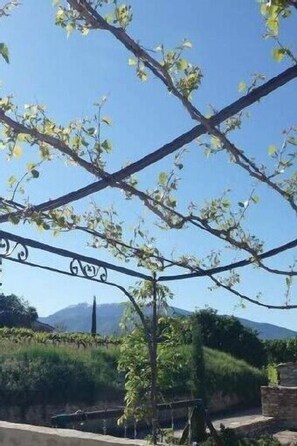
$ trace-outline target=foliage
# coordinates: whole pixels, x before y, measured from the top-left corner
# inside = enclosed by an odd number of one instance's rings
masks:
[[[140,419],[148,415],[150,405],[151,389],[151,362],[144,331],[141,327],[137,327],[129,334],[125,336],[120,349],[121,353],[119,360],[119,371],[125,372],[125,414],[121,421],[133,415]],[[159,318],[157,336],[158,340],[157,359],[158,366],[157,373],[157,379],[158,399],[162,400],[165,394],[174,389],[177,391],[184,387],[183,378],[187,377],[189,371],[186,371],[185,363],[185,359],[180,351],[177,347],[180,345],[179,330],[179,321],[173,318],[165,321],[164,318]]]
[[[127,378],[117,371],[117,363],[123,364],[124,357],[117,346],[113,346],[101,348],[91,343],[81,350],[74,342],[59,344],[38,344],[37,338],[32,338],[29,344],[25,337],[20,337],[17,342],[12,342],[10,334],[6,339],[1,338],[0,371],[0,381],[3,391],[0,398],[2,402],[10,403],[19,399],[24,405],[34,401],[42,403],[56,403],[67,397],[68,402],[83,401],[87,403],[94,399],[108,397],[109,401],[123,398],[124,387],[127,383]],[[204,352],[206,367],[206,389],[208,398],[217,393],[236,395],[241,399],[245,401],[247,405],[258,400],[260,385],[265,384],[265,377],[263,373],[241,361],[237,360],[226,354],[205,348]],[[191,396],[192,392],[191,346],[183,345],[176,347],[172,342],[169,350],[170,358],[177,361],[172,367],[165,368],[169,358],[163,358],[159,375],[159,390],[165,399],[169,400],[177,396]],[[136,347],[134,352],[130,353],[127,344],[127,373],[132,373],[131,379],[135,379],[133,373],[138,371],[140,379],[149,387],[149,368],[144,340],[140,345],[131,337],[129,341],[134,349],[135,343],[139,349],[139,363],[131,364],[131,359],[137,354]],[[46,390],[46,382],[40,379],[38,369],[42,370],[41,376],[48,380],[50,389]],[[143,385],[138,380],[136,390],[140,389],[139,396],[143,390]],[[59,391],[61,385],[66,386],[61,395]],[[42,393],[38,393],[39,386],[43,386]],[[86,384],[79,379],[86,380]],[[93,336],[88,335],[91,341]],[[57,387],[54,386],[57,379]],[[145,369],[140,368],[144,365]]]
[[[206,381],[205,364],[201,333],[201,329],[197,319],[194,319],[192,329],[192,366],[193,398],[201,398],[205,406],[207,405],[206,396]],[[204,418],[203,413],[200,407],[194,409],[192,417],[192,441],[199,441],[205,438],[206,432],[206,427]]]
[[[245,401],[247,405],[253,403],[258,403],[260,400],[260,386],[267,384],[267,378],[264,372],[247,364],[245,361],[236,359],[226,353],[217,351],[206,347],[204,350],[206,369],[206,385],[208,398],[212,395],[220,392],[224,395],[238,395]]]
[[[96,306],[96,297],[94,296],[93,300],[92,315],[91,332],[92,335],[95,336],[97,332],[97,323]]]
[[[268,363],[275,363],[275,364],[287,362],[293,362],[297,361],[297,338],[290,338],[292,339],[274,340],[268,340],[264,341],[264,346],[267,358]]]
[[[11,0],[6,2],[3,6],[1,4],[0,9],[0,18],[4,16],[9,16],[14,7],[18,6],[20,4],[18,0]],[[9,50],[7,45],[3,42],[1,42],[0,45],[0,56],[7,62],[5,63],[9,63]]]
[[[269,385],[278,385],[279,383],[279,378],[277,370],[275,364],[268,364],[267,368],[267,374]]]
[[[61,345],[62,346],[68,345],[72,346],[85,348],[95,346],[104,346],[117,345],[121,343],[121,339],[115,336],[103,337],[99,335],[94,336],[84,333],[66,333],[54,332],[50,333],[46,332],[36,332],[32,330],[23,328],[9,328],[5,327],[0,329],[0,344],[7,342],[19,344],[51,344],[57,346]]]
[[[114,353],[110,353],[99,350],[79,353],[68,348],[57,348],[49,346],[24,346],[13,352],[2,353],[0,357],[0,368],[1,402],[10,405],[16,404],[25,407],[34,404],[54,404],[70,402],[80,402],[91,403],[98,399],[107,397],[110,392],[116,400],[121,394],[117,373]]]
[[[240,129],[243,116],[243,109],[288,81],[280,75],[278,87],[267,87],[256,94],[253,82],[235,115],[232,105],[228,107],[229,113],[214,114],[209,120],[192,104],[193,94],[200,87],[203,77],[201,68],[187,60],[183,54],[193,46],[187,38],[171,49],[162,44],[147,51],[146,46],[131,38],[127,32],[133,18],[132,6],[113,0],[53,0],[56,8],[55,24],[66,30],[68,37],[75,29],[85,36],[90,32],[108,31],[130,52],[128,64],[135,67],[137,77],[142,81],[148,80],[150,74],[159,80],[175,99],[179,101],[198,126],[186,136],[182,135],[149,155],[112,174],[106,170],[106,159],[113,147],[111,141],[102,135],[102,128],[111,124],[111,118],[101,116],[103,101],[95,103],[95,115],[91,118],[83,118],[63,125],[55,121],[41,104],[27,104],[23,109],[17,106],[10,95],[2,97],[0,103],[0,117],[2,128],[0,144],[5,148],[8,160],[19,160],[28,146],[37,147],[35,158],[23,166],[24,171],[18,179],[12,174],[8,179],[10,195],[1,199],[1,221],[16,225],[22,222],[58,234],[64,231],[80,231],[91,236],[90,244],[95,248],[105,247],[119,260],[132,261],[154,273],[173,268],[206,277],[217,287],[227,290],[240,298],[259,305],[270,306],[259,302],[258,296],[253,298],[245,295],[236,288],[240,280],[236,262],[223,264],[221,253],[217,251],[210,252],[205,258],[198,258],[191,252],[168,259],[159,250],[155,237],[143,229],[144,219],[132,228],[132,237],[128,236],[130,229],[123,229],[121,218],[112,207],[105,209],[94,204],[80,213],[81,207],[72,205],[73,201],[110,186],[122,190],[126,199],[136,197],[158,218],[157,227],[164,229],[199,229],[216,238],[218,244],[233,248],[248,256],[240,266],[252,265],[269,273],[276,272],[285,278],[285,303],[269,307],[290,308],[289,295],[295,268],[291,264],[283,271],[275,271],[262,262],[268,257],[287,250],[289,244],[279,246],[276,250],[264,251],[264,242],[245,226],[248,210],[260,200],[254,193],[254,185],[248,197],[244,197],[234,203],[223,193],[218,197],[211,197],[198,205],[190,201],[182,206],[186,211],[186,215],[178,213],[176,191],[179,180],[177,173],[183,166],[177,153],[172,170],[158,173],[156,185],[145,191],[136,189],[137,180],[133,175],[189,143],[204,133],[207,137],[200,144],[206,148],[206,157],[225,151],[229,160],[245,171],[249,176],[275,193],[296,212],[297,176],[293,169],[296,158],[296,128],[292,126],[285,132],[285,140],[280,149],[273,145],[269,145],[267,166],[228,140],[230,131]],[[127,406],[129,410],[137,405],[140,398],[147,402],[154,392],[156,373],[158,386],[165,389],[173,387],[174,377],[168,377],[168,369],[181,364],[178,349],[172,349],[173,342],[179,341],[173,324],[157,325],[158,349],[153,324],[143,313],[153,281],[149,281],[132,294],[114,283],[131,300],[143,324],[143,330],[138,328],[122,343],[123,359],[119,366],[126,372]],[[37,205],[25,194],[28,181],[39,182],[40,167],[53,161],[57,162],[66,160],[68,164],[78,166],[92,176],[91,183],[83,188]],[[263,353],[252,332],[244,334],[233,319],[223,321],[228,328],[219,327],[218,336],[208,344],[221,349],[223,344],[229,345],[228,350],[238,357],[247,359],[250,363],[260,366],[263,360]],[[280,18],[286,18],[290,16],[295,3],[282,0],[260,2],[269,37],[278,39]],[[286,56],[296,63],[296,59],[291,50],[276,40],[277,46],[273,51],[273,58],[279,62]],[[8,49],[3,42],[0,47],[1,56],[8,62]],[[168,293],[162,295],[158,289],[160,302],[165,306]],[[240,90],[244,92],[246,84],[241,83]],[[218,269],[224,274],[218,277]],[[203,129],[197,134],[197,128]]]
[[[265,437],[258,439],[243,438],[243,437],[236,435],[235,431],[231,429],[227,428],[223,428],[219,435],[223,446],[280,446],[281,444],[278,440],[272,439],[268,437]],[[209,437],[205,442],[203,442],[201,446],[216,446],[217,444],[213,438]]]
[[[37,319],[38,315],[36,309],[27,302],[13,294],[5,295],[2,292],[0,295],[0,327],[31,327],[33,322]]]
[[[239,321],[239,320],[232,316],[224,316],[218,315],[216,310],[210,309],[204,309],[195,313],[193,318],[198,321],[201,327],[202,341],[205,346],[226,352],[239,359],[243,359],[255,367],[261,367],[266,363],[264,347],[262,343],[258,338],[256,332],[243,326]]]
[[[240,399],[244,400],[246,405],[260,402],[260,386],[268,383],[265,373],[249,365],[245,362],[234,358],[228,354],[208,348],[204,348],[203,355],[205,359],[205,379],[206,399],[209,400],[214,394],[231,395],[237,395]],[[176,324],[173,337],[170,333],[169,341],[165,335],[164,342],[159,342],[158,351],[159,370],[158,375],[158,386],[159,394],[163,398],[172,398],[179,394],[193,396],[193,383],[192,346],[182,344],[178,345],[180,341],[178,321],[174,320]],[[121,354],[119,360],[119,369],[125,373],[125,383],[127,411],[127,416],[131,415],[132,409],[140,405],[149,398],[148,394],[150,389],[150,374],[149,359],[142,330],[137,328],[126,340],[121,347]],[[142,417],[144,412],[138,411],[137,416]]]
[[[201,332],[201,328],[197,319],[194,319],[193,323],[192,332],[192,356],[193,378],[193,394],[194,398],[202,398],[206,403],[205,379],[206,379],[205,372],[205,364]]]

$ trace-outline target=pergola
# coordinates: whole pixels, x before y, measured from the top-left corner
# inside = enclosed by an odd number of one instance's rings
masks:
[[[123,27],[108,23],[99,12],[100,2],[81,0],[67,0],[69,8],[61,6],[60,10],[63,14],[62,26],[66,26],[69,20],[74,20],[78,29],[104,30],[112,34],[138,61],[138,65],[151,72],[184,107],[186,111],[196,123],[191,129],[125,167],[110,173],[101,166],[89,160],[72,147],[70,143],[53,132],[45,131],[37,122],[30,123],[4,104],[0,105],[0,123],[12,133],[12,139],[17,139],[18,135],[25,135],[26,141],[38,146],[43,145],[62,154],[95,177],[94,181],[81,188],[55,198],[38,203],[21,203],[13,199],[1,198],[0,223],[24,221],[38,216],[45,221],[50,220],[50,212],[111,187],[119,189],[138,199],[169,228],[177,229],[189,224],[198,230],[203,231],[243,252],[241,260],[207,268],[169,259],[155,253],[147,254],[147,258],[153,258],[160,265],[146,273],[71,251],[40,242],[36,239],[25,238],[7,231],[0,231],[0,257],[8,261],[105,284],[119,289],[130,300],[141,320],[146,331],[151,364],[151,402],[154,442],[156,442],[157,368],[157,284],[200,277],[209,277],[216,285],[225,289],[242,299],[267,308],[284,309],[297,308],[297,304],[285,303],[281,305],[273,305],[248,296],[216,278],[218,274],[228,271],[234,271],[250,265],[255,265],[268,272],[291,278],[297,274],[294,269],[283,270],[272,268],[266,265],[265,260],[297,247],[297,237],[285,243],[260,252],[247,242],[245,243],[235,235],[236,227],[220,228],[201,216],[191,213],[185,216],[173,206],[146,192],[139,189],[129,181],[131,176],[153,165],[182,148],[202,135],[209,135],[216,138],[235,164],[241,168],[250,176],[266,186],[285,201],[295,214],[297,210],[296,195],[288,193],[286,189],[270,175],[252,158],[230,141],[228,135],[220,129],[220,125],[260,100],[297,78],[297,63],[259,86],[254,86],[244,96],[207,118],[196,108],[185,93],[178,87],[169,69],[134,40]],[[123,275],[151,282],[153,286],[152,307],[152,326],[149,327],[141,309],[133,295],[120,283]],[[66,259],[68,266],[63,269],[56,268],[54,260],[51,264],[36,263],[30,259],[30,250],[36,250],[53,254],[53,260],[57,257]],[[169,266],[184,270],[176,274],[165,274],[164,269]],[[109,281],[108,274],[109,270],[117,273],[120,280],[115,282]],[[74,224],[70,230],[80,230],[98,237],[96,231],[85,230]],[[141,254],[138,246],[125,246],[137,256]],[[114,239],[106,240],[115,246],[124,246],[123,241]],[[292,7],[296,7],[295,2],[288,2]]]

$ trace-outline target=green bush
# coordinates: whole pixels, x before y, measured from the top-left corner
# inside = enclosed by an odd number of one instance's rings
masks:
[[[275,363],[275,364],[287,362],[293,362],[297,361],[297,338],[291,338],[293,339],[275,340],[268,340],[263,342],[264,347],[266,354],[268,363]]]
[[[229,394],[233,394],[237,395],[245,400],[247,404],[258,402],[260,397],[260,386],[267,384],[267,378],[264,372],[256,368],[251,366],[242,360],[238,360],[225,353],[207,348],[205,348],[206,380],[207,391],[209,395],[214,395],[213,394],[221,391],[224,395]]]
[[[258,403],[260,399],[260,387],[267,384],[267,377],[265,372],[248,364],[244,360],[239,360],[226,353],[208,348],[204,346],[206,398],[210,399],[214,394],[221,393],[224,395],[237,395],[240,399],[245,401],[247,406],[254,403]],[[167,392],[167,396],[172,397],[178,394],[186,395],[185,393],[191,396],[193,387],[191,376],[191,346],[185,345],[179,348],[182,367],[176,368],[174,376],[173,389],[169,392]]]
[[[202,338],[202,342],[204,346],[228,353],[237,358],[243,360],[256,367],[262,367],[266,362],[265,350],[263,344],[257,335],[257,332],[249,328],[243,326],[238,319],[232,316],[218,315],[216,310],[212,309],[203,309],[193,314],[192,318],[200,323]]]
[[[72,402],[84,402],[88,404],[100,399],[118,400],[122,398],[124,393],[124,378],[117,370],[119,347],[107,348],[93,348],[79,349],[72,346],[32,345],[19,344],[9,351],[8,345],[1,345],[0,364],[0,403],[9,405],[16,404],[25,407],[32,403],[49,404]],[[204,348],[204,352],[206,367],[206,390],[209,397],[218,392],[225,394],[236,394],[248,404],[257,400],[260,394],[259,389],[260,385],[266,383],[264,373],[257,369],[222,352],[214,351],[208,348]],[[179,359],[179,366],[169,370],[168,388],[161,390],[167,399],[186,394],[190,397],[192,393],[191,370],[191,346],[185,345],[177,348],[176,354]]]
[[[91,403],[95,400],[106,396],[110,393],[116,398],[120,391],[118,382],[114,355],[101,351],[92,352],[82,355],[76,352],[54,347],[31,346],[19,350],[12,354],[5,354],[0,357],[0,386],[1,390],[0,403],[15,404],[25,407],[31,404],[40,404],[75,402],[82,402]]]
[[[279,446],[282,444],[277,440],[265,437],[259,439],[255,439],[243,438],[236,435],[232,429],[224,429],[220,432],[219,436],[221,440],[223,446]],[[206,441],[202,443],[202,446],[216,446],[217,444],[211,436]]]

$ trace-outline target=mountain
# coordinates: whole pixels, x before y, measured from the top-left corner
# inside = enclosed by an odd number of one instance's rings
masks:
[[[261,323],[248,320],[242,318],[238,318],[241,323],[246,327],[250,328],[258,332],[258,338],[267,340],[278,339],[285,339],[294,338],[297,336],[297,332],[286,328],[271,324],[267,323]]]
[[[91,328],[91,322],[92,304],[80,303],[80,304],[69,306],[47,317],[40,317],[39,321],[69,332],[90,332]],[[103,304],[97,305],[97,324],[98,332],[103,335],[118,334],[120,331],[119,324],[122,318],[125,308],[125,304],[121,303],[113,303],[111,304]],[[272,324],[255,322],[246,319],[238,318],[241,323],[246,327],[250,328],[257,331],[260,339],[282,339],[297,337],[297,332],[281,327]],[[167,314],[171,316],[189,316],[191,312],[174,307],[169,307]]]
[[[92,304],[81,303],[79,304],[69,306],[47,317],[40,317],[39,320],[44,323],[57,327],[63,331],[74,332],[90,332],[91,328],[91,324]],[[125,308],[125,304],[99,304],[96,310],[98,332],[103,335],[106,335],[119,333],[119,325]]]

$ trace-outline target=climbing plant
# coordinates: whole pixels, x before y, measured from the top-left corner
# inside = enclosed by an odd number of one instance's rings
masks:
[[[7,179],[7,189],[1,197],[0,222],[23,228],[20,223],[57,235],[68,231],[82,235],[89,245],[98,250],[104,248],[114,257],[116,262],[131,262],[135,267],[148,271],[145,283],[130,292],[121,286],[111,282],[130,299],[143,325],[143,332],[138,328],[126,341],[133,351],[141,338],[146,340],[148,348],[138,359],[145,363],[148,355],[150,363],[144,367],[144,377],[150,375],[150,390],[154,397],[150,404],[155,411],[158,370],[156,359],[161,363],[166,354],[158,335],[159,319],[156,311],[162,283],[199,277],[208,279],[212,288],[227,291],[244,302],[249,302],[263,307],[281,309],[297,308],[291,297],[294,287],[293,279],[296,274],[295,259],[291,254],[297,243],[297,239],[282,239],[269,247],[257,232],[253,217],[255,207],[261,207],[261,194],[263,190],[295,216],[297,209],[297,176],[295,168],[297,139],[295,123],[289,123],[281,136],[282,141],[278,146],[272,142],[259,157],[231,141],[234,132],[240,130],[246,117],[244,110],[297,78],[297,65],[293,47],[282,42],[280,31],[287,21],[296,19],[296,1],[259,1],[259,9],[264,21],[265,37],[275,41],[272,56],[277,64],[284,60],[290,66],[268,81],[265,75],[256,73],[250,81],[238,79],[241,97],[219,111],[212,105],[208,115],[202,113],[196,106],[195,94],[203,84],[204,74],[199,64],[190,62],[191,41],[186,38],[171,49],[163,43],[149,49],[128,32],[133,20],[133,6],[113,0],[55,0],[55,24],[65,30],[68,36],[77,31],[86,39],[92,34],[94,39],[105,31],[127,50],[127,63],[135,72],[139,81],[148,82],[155,78],[175,100],[184,107],[185,113],[195,124],[192,128],[143,156],[136,155],[134,161],[117,170],[110,171],[108,162],[114,148],[109,135],[113,125],[112,118],[105,114],[107,96],[95,102],[93,115],[61,124],[51,115],[43,104],[31,103],[19,106],[13,96],[3,94],[0,101],[1,146],[4,150],[7,161],[19,163],[21,175],[11,174]],[[224,190],[217,196],[210,196],[196,203],[193,196],[183,197],[181,202],[179,193],[184,175],[188,151],[202,149],[206,162],[216,157],[219,166],[226,155],[227,163],[242,170],[251,181],[248,193],[239,191],[233,196],[229,190]],[[46,177],[44,172],[65,165],[78,169],[90,178],[88,184],[61,194],[52,190],[54,198],[48,199],[47,195],[38,203],[33,190],[47,190],[39,186]],[[240,284],[240,272],[245,266],[268,276],[272,274],[284,281],[284,300],[279,303],[248,294]],[[108,188],[121,193],[127,202],[136,198],[148,213],[125,225],[119,208],[116,204],[105,207],[99,202],[100,192]],[[156,173],[154,184],[149,186],[139,176],[141,172],[170,156],[170,162]],[[190,234],[192,244],[188,243],[185,250],[172,251],[175,239],[171,234],[178,234],[182,230]],[[132,393],[126,403],[134,407],[139,395],[134,368],[130,374]],[[154,302],[155,320],[153,327],[143,311],[144,298]],[[10,1],[0,8],[0,17],[9,15],[19,1]],[[195,248],[204,237],[211,241],[210,250],[203,255]],[[0,43],[2,63],[9,62],[10,54],[6,43]],[[287,264],[284,268],[276,261],[282,253],[286,253]],[[164,248],[164,232],[170,246]],[[283,235],[283,229],[278,227],[277,233]],[[123,357],[122,368],[128,367]],[[82,199],[93,196],[92,202]],[[173,358],[168,357],[168,365],[172,364]]]

